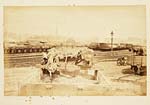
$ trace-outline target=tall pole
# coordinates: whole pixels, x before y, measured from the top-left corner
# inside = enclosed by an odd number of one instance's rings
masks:
[[[113,31],[109,34],[111,34],[111,54],[113,57],[113,38],[114,32]]]

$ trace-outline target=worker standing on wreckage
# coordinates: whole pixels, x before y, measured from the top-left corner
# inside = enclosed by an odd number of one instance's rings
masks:
[[[43,53],[43,62],[41,64],[43,65],[42,68],[41,67],[43,74],[42,72],[42,76],[44,76],[44,74],[48,74],[50,78],[50,80],[53,80],[55,74],[60,74],[59,69],[58,71],[59,64],[59,60],[58,55],[55,49],[51,49],[48,53]]]
[[[86,48],[84,51],[82,51],[81,50],[78,52],[76,57],[75,65],[80,65],[81,66],[82,65],[83,66],[83,65],[88,67],[91,67],[93,65],[93,51],[92,50],[87,50]],[[86,50],[87,50],[87,51]]]

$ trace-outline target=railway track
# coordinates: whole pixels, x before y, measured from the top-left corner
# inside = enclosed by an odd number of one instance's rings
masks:
[[[35,66],[35,65],[40,63],[42,58],[42,53],[27,53],[25,54],[5,54],[4,59],[4,64],[5,68],[22,67],[24,67]]]

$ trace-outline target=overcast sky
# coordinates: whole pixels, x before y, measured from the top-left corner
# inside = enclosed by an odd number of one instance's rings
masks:
[[[31,36],[31,34],[38,35],[55,35],[62,36],[68,38],[74,38],[81,41],[90,41],[88,40],[104,41],[110,38],[110,33],[113,29],[114,33],[114,38],[115,36],[116,40],[120,39],[120,41],[124,39],[133,38],[140,38],[145,39],[146,35],[146,14],[145,7],[143,6],[90,6],[82,7],[84,6],[78,7],[69,7],[71,6],[65,7],[50,7],[46,6],[48,7],[5,7],[4,10],[4,30],[7,34],[4,35],[10,38],[14,37],[15,36],[9,34],[12,33],[16,33],[15,37],[22,37]],[[26,34],[26,36],[22,35]]]

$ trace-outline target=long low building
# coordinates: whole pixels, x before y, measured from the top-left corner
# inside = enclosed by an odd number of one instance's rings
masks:
[[[35,44],[35,43],[24,42],[20,43],[12,42],[8,42],[10,43],[4,43],[4,52],[5,54],[9,54],[24,53],[30,53],[41,52],[45,52],[49,49],[53,47],[53,46],[49,44],[45,44],[41,43],[40,42]]]
[[[106,51],[110,51],[111,49],[111,43],[91,43],[87,46],[91,49],[96,50]],[[121,44],[114,43],[112,46],[113,50],[122,50],[127,49],[132,47],[134,45],[130,44],[120,43]]]

